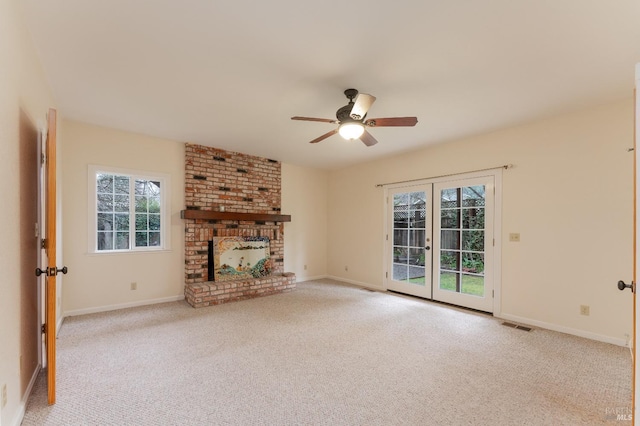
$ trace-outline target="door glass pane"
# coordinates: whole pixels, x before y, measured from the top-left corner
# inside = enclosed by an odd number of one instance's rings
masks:
[[[474,251],[484,251],[484,231],[474,230],[472,231],[462,231],[462,246],[463,250]]]
[[[463,293],[481,297],[484,296],[484,276],[477,276],[462,274],[461,287],[461,292]]]
[[[462,210],[462,227],[466,229],[484,229],[484,208],[468,208]]]
[[[441,249],[446,250],[452,250],[450,249],[456,250],[460,248],[460,231],[446,230],[441,230]]]
[[[425,283],[425,269],[424,267],[414,266],[409,266],[408,270],[409,274],[408,281],[414,284],[424,285]]]
[[[442,209],[459,207],[459,193],[458,188],[453,188],[449,189],[445,189],[441,191],[441,207]]]
[[[401,246],[407,246],[408,244],[408,230],[404,229],[396,229],[393,234],[394,236],[394,245]]]
[[[459,263],[460,265],[460,253],[452,251],[441,251],[440,258],[440,262],[441,270],[456,271],[460,270]]]
[[[441,210],[441,228],[445,229],[448,228],[459,228],[460,226],[459,210],[456,209],[450,210]]]
[[[410,233],[410,245],[414,247],[424,247],[426,241],[425,238],[425,231],[426,230],[423,229],[419,230],[413,230],[409,231]]]
[[[426,285],[425,255],[427,214],[427,193],[423,191],[412,191],[414,192],[397,193],[393,195],[393,262],[392,279],[422,286]]]
[[[445,290],[451,291],[455,292],[457,287],[457,283],[459,279],[459,274],[452,272],[440,272],[440,289]]]

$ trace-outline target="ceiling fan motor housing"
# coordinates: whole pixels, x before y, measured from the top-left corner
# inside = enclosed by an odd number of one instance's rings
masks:
[[[354,104],[354,99],[359,94],[358,90],[351,88],[344,91],[345,96],[349,99],[349,103],[346,105],[338,109],[336,113],[336,117],[341,123],[347,121],[356,121],[351,118],[350,114],[353,108]]]

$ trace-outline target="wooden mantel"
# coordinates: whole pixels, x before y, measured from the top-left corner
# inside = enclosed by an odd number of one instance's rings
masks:
[[[181,219],[214,220],[250,221],[269,222],[291,222],[291,215],[271,214],[244,213],[236,212],[225,212],[205,210],[181,210]]]

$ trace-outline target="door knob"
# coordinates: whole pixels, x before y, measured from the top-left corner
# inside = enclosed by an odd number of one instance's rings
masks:
[[[635,283],[633,282],[630,284],[626,284],[623,280],[619,280],[617,284],[618,289],[621,290],[621,291],[627,289],[625,288],[629,288],[633,291],[631,292],[635,292]]]
[[[38,277],[44,274],[48,276],[56,276],[58,273],[67,274],[68,270],[69,269],[65,266],[61,268],[54,267],[42,269],[38,268],[35,269],[35,273]]]

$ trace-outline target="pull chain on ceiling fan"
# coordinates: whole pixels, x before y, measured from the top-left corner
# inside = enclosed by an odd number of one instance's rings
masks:
[[[317,143],[337,133],[339,133],[344,139],[351,140],[359,139],[367,146],[375,145],[378,141],[366,130],[366,127],[391,127],[404,126],[408,127],[415,126],[417,122],[417,117],[397,117],[366,119],[367,112],[375,101],[375,97],[371,95],[362,93],[360,95],[356,89],[347,89],[344,93],[349,100],[348,104],[338,109],[336,113],[337,120],[329,119],[295,116],[290,119],[295,120],[322,122],[338,124],[338,128],[326,133],[309,142],[312,143]]]

